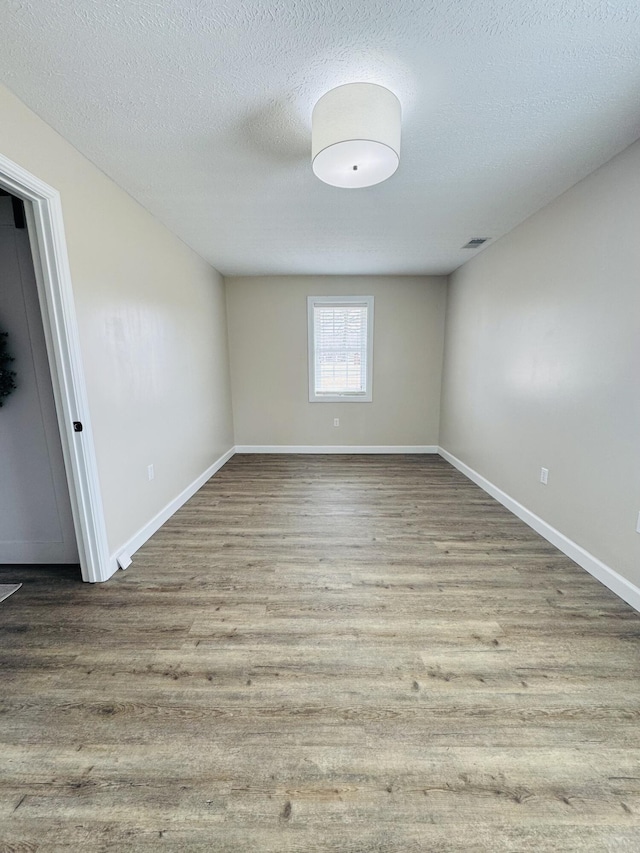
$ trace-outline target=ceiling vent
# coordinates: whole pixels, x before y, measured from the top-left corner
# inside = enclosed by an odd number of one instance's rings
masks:
[[[471,238],[461,249],[475,249],[479,247],[489,240],[491,238]]]

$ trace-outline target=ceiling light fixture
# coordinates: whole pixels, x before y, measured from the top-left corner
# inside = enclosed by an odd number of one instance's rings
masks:
[[[340,86],[328,92],[317,102],[312,115],[312,163],[314,174],[324,182],[340,188],[357,188],[371,186],[386,180],[394,174],[399,164],[401,129],[401,106],[397,97],[385,87],[369,83],[354,83]]]

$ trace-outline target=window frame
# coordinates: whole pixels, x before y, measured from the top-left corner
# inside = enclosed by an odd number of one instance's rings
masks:
[[[374,305],[374,297],[370,295],[355,295],[353,296],[307,296],[308,369],[309,395],[309,402],[352,403],[363,403],[372,402],[373,368]],[[319,305],[330,306],[350,305],[367,308],[367,334],[366,355],[367,359],[365,383],[365,392],[356,394],[352,393],[324,394],[318,396],[315,392],[315,327],[314,308]]]

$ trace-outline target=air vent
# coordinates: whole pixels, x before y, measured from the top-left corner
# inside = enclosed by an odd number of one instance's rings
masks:
[[[463,246],[462,249],[475,249],[479,247],[489,240],[491,238],[473,238],[468,241],[468,243]]]

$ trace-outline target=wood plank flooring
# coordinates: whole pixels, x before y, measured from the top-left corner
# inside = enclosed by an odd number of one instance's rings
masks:
[[[24,581],[24,588],[0,605],[0,851],[258,851],[262,853],[414,853],[418,851],[640,851],[640,616],[437,456],[236,456],[136,554],[133,566],[104,585],[82,585],[72,569],[3,567],[0,582]]]

